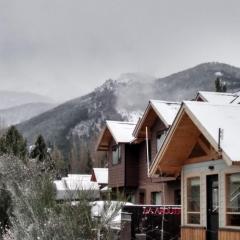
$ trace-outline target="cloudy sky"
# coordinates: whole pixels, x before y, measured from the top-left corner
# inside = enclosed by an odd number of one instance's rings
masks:
[[[161,77],[203,62],[216,61],[224,62],[240,67],[240,33],[239,29],[240,19],[239,9],[240,1],[236,0],[20,0],[0,0],[0,90],[30,91],[50,96],[59,101],[82,95],[110,78],[118,78],[122,73],[131,72],[144,72],[154,76]]]

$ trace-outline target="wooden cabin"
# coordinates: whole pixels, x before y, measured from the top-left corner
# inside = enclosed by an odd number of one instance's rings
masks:
[[[146,109],[142,117],[137,124],[134,130],[133,134],[135,138],[134,142],[139,145],[139,163],[138,174],[139,176],[138,189],[136,193],[136,197],[139,203],[146,204],[180,204],[180,181],[175,178],[165,178],[159,174],[149,178],[149,167],[154,160],[166,136],[166,134],[174,119],[180,107],[180,104],[176,102],[169,102],[157,100],[150,100]]]
[[[154,162],[151,166],[150,173],[153,177],[156,173],[163,172],[166,176],[173,177],[181,176],[181,201],[182,205],[181,228],[181,240],[235,240],[240,239],[240,143],[239,139],[240,133],[240,106],[237,104],[215,104],[204,102],[183,102],[179,111]]]
[[[135,202],[135,194],[138,184],[138,152],[137,145],[131,143],[134,139],[132,134],[136,124],[130,122],[106,121],[106,125],[102,132],[97,145],[97,151],[107,151],[108,169],[108,187],[112,189],[113,193],[119,192],[124,194],[127,198],[128,202],[129,201]]]
[[[99,139],[97,150],[107,152],[109,175],[109,187],[112,188],[113,192],[118,190],[126,195],[132,202],[140,204],[180,204],[180,181],[175,178],[176,177],[167,178],[159,174],[153,177],[149,177],[149,166],[154,159],[165,138],[166,134],[176,115],[181,104],[174,102],[167,102],[155,100],[151,100],[148,105],[142,117],[137,124],[127,122],[107,121],[104,129]],[[146,128],[148,132],[146,136]]]

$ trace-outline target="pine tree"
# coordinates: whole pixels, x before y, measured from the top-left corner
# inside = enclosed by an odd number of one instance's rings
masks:
[[[36,140],[35,145],[31,153],[30,152],[30,156],[33,158],[35,158],[39,161],[42,162],[47,159],[48,155],[47,148],[47,146],[44,139],[42,135],[39,135]]]
[[[30,155],[31,158],[35,158],[42,166],[42,171],[45,172],[50,172],[55,171],[56,167],[56,166],[49,152],[48,153],[48,148],[42,135],[40,135],[38,136],[33,149]]]
[[[90,154],[89,149],[87,153],[87,157],[86,170],[85,168],[86,173],[91,173],[93,166],[92,160]]]
[[[227,87],[225,82],[223,80],[222,82],[222,77],[218,76],[217,77],[215,81],[215,88],[216,92],[225,92],[227,91]]]
[[[58,149],[56,145],[53,145],[53,148],[51,152],[51,158],[54,164],[55,164],[57,177],[59,179],[61,179],[61,177],[66,175],[68,168],[66,161],[65,162],[64,157],[60,150]]]
[[[7,131],[0,139],[0,154],[7,154],[16,156],[23,160],[26,160],[27,154],[27,142],[19,132],[15,126],[11,126]]]

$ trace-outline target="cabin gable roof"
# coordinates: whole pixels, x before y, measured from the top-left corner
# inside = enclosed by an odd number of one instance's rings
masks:
[[[240,162],[240,143],[238,139],[240,132],[240,109],[239,105],[226,105],[213,104],[202,102],[187,102],[183,102],[182,106],[166,138],[151,167],[150,172],[152,175],[158,171],[165,171],[171,174],[176,174],[180,172],[182,165],[184,165],[189,158],[197,143],[202,144],[203,150],[206,150],[204,142],[209,142],[211,147],[206,155],[194,160],[202,161],[220,158],[219,153],[229,166],[230,165]],[[219,146],[219,128],[223,130],[223,137],[220,141],[220,149]],[[203,141],[199,140],[201,134]]]
[[[195,101],[202,101],[211,103],[216,104],[239,104],[240,102],[240,92],[232,93],[213,92],[204,91],[199,91],[195,99],[197,100]]]
[[[146,126],[150,127],[154,124],[157,119],[159,119],[162,121],[166,128],[170,128],[169,127],[172,123],[180,107],[180,103],[176,102],[171,102],[156,100],[150,100],[148,105],[142,117],[137,124],[134,130],[133,135],[137,138],[141,138],[145,137],[145,128]]]
[[[114,121],[106,121],[106,125],[101,134],[98,141],[97,146],[97,150],[100,151],[107,151],[110,143],[112,139],[117,143],[115,144],[124,143],[131,143],[134,139],[133,135],[133,131],[136,125],[136,124],[132,122]]]

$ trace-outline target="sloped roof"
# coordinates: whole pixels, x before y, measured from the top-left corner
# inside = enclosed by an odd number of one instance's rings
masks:
[[[96,178],[96,182],[99,184],[108,184],[108,168],[93,168],[93,173],[94,173]]]
[[[106,121],[106,126],[102,132],[102,133],[99,138],[99,140],[97,146],[97,150],[107,150],[111,139],[112,137],[116,143],[116,144],[121,143],[129,143],[133,141],[135,139],[133,135],[133,131],[136,125],[137,124],[132,122],[116,121],[108,121],[110,120]]]
[[[239,92],[233,93],[227,93],[215,92],[199,91],[197,96],[196,99],[200,98],[199,97],[203,100],[210,103],[221,104],[239,104],[240,102]]]
[[[206,102],[188,101],[184,101],[163,144],[150,168],[150,174],[153,175],[159,169],[163,169],[163,164],[166,171],[169,164],[173,163],[168,161],[170,160],[175,162],[176,168],[178,168],[176,161],[180,161],[179,164],[183,164],[182,159],[183,156],[179,153],[175,151],[171,152],[171,147],[182,146],[182,142],[176,145],[177,142],[174,136],[178,138],[180,142],[181,137],[187,137],[183,134],[187,131],[186,126],[190,129],[188,125],[184,126],[184,121],[186,121],[186,117],[182,117],[187,115],[194,125],[218,153],[219,149],[218,147],[219,139],[219,128],[223,130],[223,135],[220,141],[221,154],[223,159],[229,166],[240,161],[240,143],[239,139],[240,133],[240,105],[234,104],[214,104]],[[167,154],[167,157],[164,155]]]
[[[216,104],[201,102],[191,102],[187,101],[183,103],[186,110],[189,114],[196,125],[201,129],[203,133],[206,133],[206,136],[212,145],[217,149],[218,142],[219,128],[223,129],[223,136],[221,140],[221,148],[223,152],[223,156],[225,155],[228,161],[240,161],[240,143],[239,139],[240,133],[240,105],[230,104]]]
[[[56,197],[58,200],[62,199],[77,198],[78,196],[78,191],[99,191],[99,187],[97,183],[95,182],[91,182],[91,175],[72,174],[68,174],[68,176],[64,177],[60,180],[55,180],[54,183],[56,190]]]
[[[132,134],[134,129],[136,125],[136,123],[130,122],[112,121],[106,121],[107,126],[109,129],[113,137],[117,144],[118,143],[126,143],[130,142],[134,140],[134,138]]]
[[[166,127],[167,128],[172,125],[172,124],[177,113],[181,105],[179,102],[175,102],[156,100],[150,100],[148,105],[142,117],[137,124],[133,134],[136,137],[138,137],[139,133],[144,126],[150,123],[150,124],[154,122],[157,117],[163,122]],[[153,114],[152,112],[154,112],[154,116]]]
[[[156,100],[150,100],[150,103],[158,115],[160,119],[162,119],[166,124],[170,126],[173,122],[180,107],[180,103],[178,102],[171,102]]]

